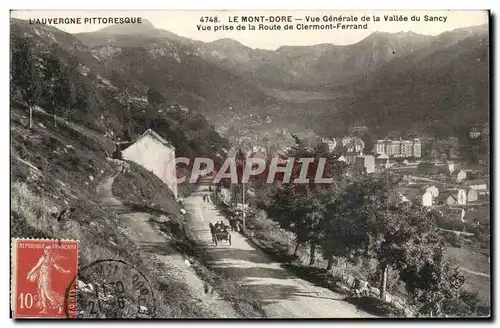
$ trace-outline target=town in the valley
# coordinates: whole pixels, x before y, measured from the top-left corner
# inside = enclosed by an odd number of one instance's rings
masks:
[[[382,139],[372,139],[366,126],[355,126],[350,129],[350,135],[334,138],[317,137],[312,134],[298,132],[297,135],[304,138],[310,148],[320,144],[325,144],[331,152],[338,154],[337,161],[345,162],[350,167],[349,174],[353,175],[379,173],[383,172],[403,178],[404,184],[397,190],[402,201],[420,204],[425,207],[436,208],[455,218],[458,226],[465,222],[479,226],[485,214],[489,212],[489,196],[490,192],[489,171],[489,123],[471,123],[461,136],[437,137],[415,137],[404,139],[400,136],[386,136]],[[267,141],[256,146],[250,146],[252,142],[259,143],[258,138],[241,138],[247,147],[246,156],[253,156],[260,154],[270,156],[282,154],[291,149],[290,146],[280,148]],[[277,129],[280,134],[286,133],[286,129]],[[460,229],[466,235],[465,229]]]

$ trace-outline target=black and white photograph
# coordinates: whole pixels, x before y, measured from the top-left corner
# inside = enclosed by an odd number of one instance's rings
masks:
[[[492,288],[490,172],[491,60],[491,12],[484,10],[10,10],[10,264],[10,318],[17,319],[107,320],[210,319],[407,319],[491,319]]]

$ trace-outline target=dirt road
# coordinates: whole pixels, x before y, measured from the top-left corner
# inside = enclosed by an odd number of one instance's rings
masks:
[[[228,224],[227,220],[220,214],[213,203],[207,203],[203,201],[203,195],[209,193],[205,186],[200,188],[185,200],[185,207],[190,217],[187,230],[192,238],[205,247],[205,251],[214,261],[213,265],[222,268],[230,276],[246,287],[264,303],[264,309],[269,317],[282,318],[347,318],[372,317],[372,315],[358,309],[353,305],[343,301],[343,296],[327,289],[315,286],[309,282],[298,278],[282,268],[280,264],[273,261],[264,253],[255,247],[238,233],[232,231],[232,246],[222,242],[217,247],[213,246],[212,239],[208,227],[209,222],[223,221]]]
[[[112,186],[116,175],[106,179],[96,187],[96,191],[101,202],[107,205],[125,221],[127,228],[125,232],[136,245],[142,254],[151,265],[155,264],[157,273],[162,278],[169,282],[181,281],[189,287],[190,298],[200,306],[204,308],[209,317],[231,318],[238,317],[230,302],[226,301],[215,291],[210,294],[204,293],[205,283],[199,278],[189,262],[169,245],[169,238],[157,229],[153,227],[149,221],[152,216],[148,213],[131,211],[118,199],[112,194]],[[179,313],[171,313],[176,317],[182,315]]]

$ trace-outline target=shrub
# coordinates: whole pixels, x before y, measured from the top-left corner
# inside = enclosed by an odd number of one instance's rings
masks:
[[[450,233],[446,234],[446,239],[453,247],[462,248],[464,245],[465,241],[464,237],[461,236],[455,233]]]
[[[27,224],[37,230],[42,231],[48,234],[52,234],[55,232],[52,215],[51,215],[55,210],[54,206],[47,198],[38,196],[31,192],[26,184],[22,182],[16,181],[12,183],[11,196],[11,210],[19,216],[25,219]]]

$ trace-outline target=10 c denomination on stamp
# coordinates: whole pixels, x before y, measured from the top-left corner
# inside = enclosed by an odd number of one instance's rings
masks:
[[[14,318],[67,318],[68,315],[65,310],[65,294],[68,286],[78,273],[78,241],[68,240],[30,239],[12,238],[12,245],[11,273],[12,271],[11,307]],[[75,290],[75,297],[66,300],[69,312],[76,316],[77,310],[76,287],[74,282],[71,288]]]

